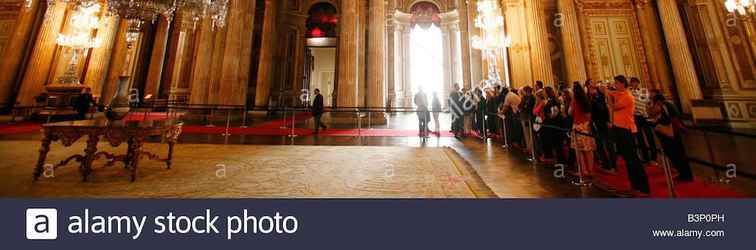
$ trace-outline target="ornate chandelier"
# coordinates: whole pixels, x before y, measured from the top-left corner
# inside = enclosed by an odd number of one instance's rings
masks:
[[[49,9],[58,2],[65,4],[80,5],[90,5],[93,3],[102,3],[107,5],[107,12],[104,14],[118,16],[128,21],[129,25],[129,32],[127,35],[127,42],[132,45],[142,28],[144,22],[154,22],[161,16],[165,18],[169,22],[173,20],[174,14],[178,11],[184,12],[190,16],[195,23],[201,19],[210,18],[213,29],[225,26],[228,12],[229,0],[46,0]],[[31,8],[34,0],[25,0],[25,4],[26,8]]]
[[[228,4],[229,0],[107,0],[109,12],[119,16],[128,20],[137,20],[154,22],[160,15],[170,21],[176,11],[184,11],[190,14],[194,21],[198,21],[201,18],[210,18],[212,22],[213,27],[224,27],[228,10]]]
[[[481,36],[475,36],[471,39],[471,43],[474,48],[482,51],[484,57],[488,62],[488,74],[485,80],[486,86],[501,84],[502,80],[499,73],[498,62],[496,56],[496,52],[511,46],[511,39],[503,33],[504,23],[504,18],[501,14],[500,8],[495,0],[480,0],[477,6],[478,15],[475,21],[475,26],[481,30]]]
[[[472,39],[472,44],[475,48],[480,50],[499,49],[507,47],[512,43],[508,37],[500,35],[500,32],[504,25],[504,18],[501,14],[501,11],[496,2],[492,0],[478,1],[477,11],[478,9],[478,15],[475,21],[475,26],[483,31],[481,36],[474,36]]]
[[[756,14],[756,0],[726,0],[724,4],[727,10],[732,13],[739,13],[740,15],[753,14],[751,15]]]

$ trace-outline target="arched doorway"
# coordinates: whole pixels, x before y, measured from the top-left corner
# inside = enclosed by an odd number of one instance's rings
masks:
[[[406,8],[406,12],[398,10],[394,13],[393,26],[394,30],[393,43],[393,85],[388,89],[392,89],[396,100],[394,105],[408,107],[413,105],[412,98],[420,86],[429,96],[436,91],[440,98],[445,99],[454,84],[463,85],[461,57],[461,39],[459,27],[459,15],[457,10],[442,12],[438,5],[431,1],[419,1]]]
[[[421,88],[431,99],[434,94],[441,98],[444,94],[444,82],[448,79],[444,79],[443,50],[443,35],[441,29],[440,9],[434,4],[429,2],[418,2],[410,8],[411,13],[410,24],[410,84],[413,97]]]
[[[338,29],[338,16],[336,7],[330,3],[325,2],[313,4],[308,12],[308,17],[306,21],[306,37],[304,65],[304,88],[311,93],[316,89],[319,89],[324,97],[324,105],[328,107],[333,106],[334,100],[336,66],[337,61]]]

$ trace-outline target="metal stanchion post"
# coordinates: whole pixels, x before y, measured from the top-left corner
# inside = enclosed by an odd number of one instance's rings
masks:
[[[230,121],[231,119],[230,114],[230,110],[227,110],[227,117],[225,131],[222,135],[227,137],[231,135],[230,132]]]
[[[295,111],[293,108],[291,117],[292,117],[291,121],[291,125],[290,129],[289,138],[292,138],[292,140],[297,136],[294,131],[295,130],[296,116],[296,109]]]
[[[367,111],[368,117],[368,128],[370,131],[371,127],[372,111]]]
[[[534,132],[532,121],[528,120],[526,123],[527,127],[525,128],[529,130],[528,136],[530,137],[530,143],[529,148],[531,156],[528,160],[532,162],[536,162],[537,161],[535,149],[536,140],[535,139],[535,130]]]
[[[665,178],[667,183],[667,187],[669,195],[670,198],[674,198],[676,197],[676,193],[674,189],[674,180],[672,176],[672,172],[668,157],[667,157],[666,153],[662,150],[659,151],[662,155],[662,165],[665,174]]]
[[[358,136],[361,140],[362,135],[361,134],[361,129],[362,113],[359,111],[357,111],[358,123]]]
[[[286,127],[287,116],[288,108],[286,107],[284,107],[283,112],[283,122],[284,120],[283,126],[279,127],[282,129],[285,129]]]
[[[14,124],[17,122],[15,121],[17,112],[16,109],[12,109],[11,112],[12,116],[10,122],[9,120],[9,124]]]
[[[241,128],[247,128],[248,126],[247,127],[247,122],[248,110],[246,106],[245,106],[243,110],[243,115],[242,119],[243,119]]]
[[[488,131],[487,130],[488,116],[484,111],[483,116],[482,132],[481,136],[483,137],[484,142],[488,141],[487,140],[487,135]],[[464,120],[463,121],[464,123]]]
[[[584,166],[582,165],[583,157],[581,153],[577,149],[576,152],[576,163],[578,170],[578,180],[577,182],[573,181],[573,184],[577,186],[583,187],[592,186],[591,182],[585,180],[583,174],[583,170]],[[571,140],[572,144],[576,144],[577,136],[577,132],[573,130],[571,133]]]
[[[206,127],[215,127],[214,123],[213,125],[214,112],[214,108],[210,108],[210,112],[208,116],[207,117],[208,125],[207,123]]]
[[[507,125],[507,118],[505,115],[502,119],[502,133],[503,143],[502,148],[509,148],[508,141],[508,137],[507,132],[508,134]]]

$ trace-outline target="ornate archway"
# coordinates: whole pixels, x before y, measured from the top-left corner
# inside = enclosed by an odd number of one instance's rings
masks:
[[[393,89],[394,105],[399,106],[411,106],[413,88],[412,77],[412,29],[416,27],[426,27],[437,26],[441,31],[441,47],[442,83],[441,97],[448,95],[450,88],[455,84],[463,82],[461,58],[461,40],[459,26],[459,15],[457,11],[441,12],[441,8],[435,3],[430,1],[416,1],[406,9],[410,12],[396,11],[393,16],[394,33],[392,42],[394,49],[392,57],[394,72],[393,86],[388,89]]]
[[[331,106],[334,102],[336,83],[336,67],[339,27],[338,12],[336,7],[332,4],[328,2],[317,2],[310,7],[305,24],[305,37],[304,58],[303,91],[306,91],[307,95],[300,95],[309,97],[311,92],[316,89],[320,90],[324,97],[324,102],[325,106]],[[301,101],[309,102],[309,98]]]

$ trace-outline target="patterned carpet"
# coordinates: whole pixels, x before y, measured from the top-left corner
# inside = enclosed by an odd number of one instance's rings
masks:
[[[79,198],[491,198],[495,196],[468,165],[450,148],[360,147],[280,146],[194,145],[178,145],[172,170],[166,170],[162,163],[143,160],[135,183],[130,183],[127,172],[120,163],[106,168],[106,160],[100,160],[95,163],[95,169],[88,183],[82,183],[75,162],[54,172],[54,178],[44,178],[34,184],[31,177],[37,157],[38,141],[0,141],[0,174],[0,197]],[[55,143],[48,157],[48,163],[56,164],[68,156],[83,150],[84,144],[79,142],[69,149]],[[167,150],[165,145],[147,144],[147,149],[164,155]],[[101,143],[100,148],[110,152],[125,152],[125,145],[115,150]]]

